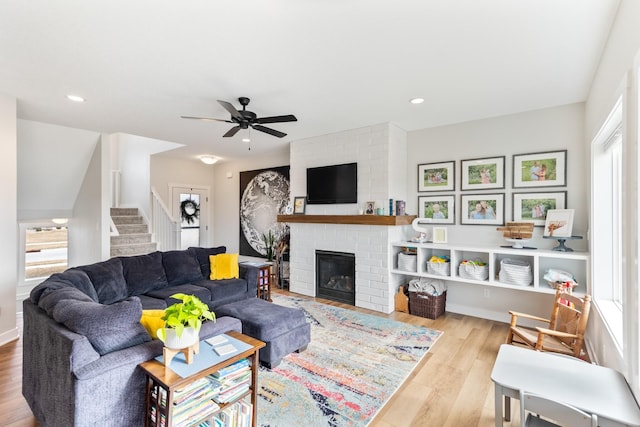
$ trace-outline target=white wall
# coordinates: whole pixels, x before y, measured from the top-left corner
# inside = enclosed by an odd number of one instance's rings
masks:
[[[17,154],[18,180],[18,219],[22,221],[26,220],[70,217],[91,158],[100,137],[100,133],[27,120],[17,120],[18,150]]]
[[[0,212],[0,234],[3,238],[0,244],[0,272],[0,345],[18,338],[18,331],[16,325],[16,286],[18,278],[17,271],[17,247],[18,237],[17,214],[17,135],[16,112],[16,99],[0,93],[0,154],[0,198],[3,208]]]
[[[106,208],[108,212],[109,205],[103,206],[103,181],[102,154],[104,142],[100,141],[95,148],[78,194],[68,226],[68,261],[69,267],[89,264],[101,261],[109,257],[102,252],[104,243],[109,243],[109,231],[104,232],[103,227],[104,221],[102,211]],[[107,183],[109,183],[107,174]]]
[[[239,210],[240,194],[239,172],[289,165],[289,147],[287,146],[270,153],[262,154],[236,161],[224,161],[214,165],[214,205],[213,209],[215,233],[212,246],[225,245],[230,253],[239,253]]]

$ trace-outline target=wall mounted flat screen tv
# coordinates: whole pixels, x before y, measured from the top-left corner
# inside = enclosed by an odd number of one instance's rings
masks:
[[[348,164],[343,164],[310,168],[307,169],[307,204],[342,204],[357,203],[357,163],[350,163]]]

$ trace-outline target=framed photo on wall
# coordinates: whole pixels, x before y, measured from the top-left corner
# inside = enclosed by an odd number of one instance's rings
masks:
[[[559,192],[525,193],[513,193],[513,221],[526,221],[533,222],[535,226],[544,227],[548,211],[556,209],[565,209],[566,205],[567,191]]]
[[[418,165],[418,192],[451,191],[455,190],[455,161],[447,161],[447,162],[423,164]]]
[[[461,195],[461,201],[460,205],[461,215],[461,224],[472,225],[504,225],[504,193],[487,193],[485,194]]]
[[[455,196],[451,195],[444,195],[440,196],[419,196],[418,201],[419,211],[418,216],[421,218],[431,219],[430,223],[441,224],[455,224]]]
[[[567,150],[560,151],[522,154],[513,156],[513,188],[525,188],[555,186],[566,186],[567,164]]]
[[[475,159],[461,160],[461,190],[474,190],[497,189],[501,189],[505,187],[504,183],[505,171],[505,156],[494,157]]]

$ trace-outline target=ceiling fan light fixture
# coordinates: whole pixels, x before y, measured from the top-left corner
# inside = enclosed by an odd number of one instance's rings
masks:
[[[200,156],[200,160],[205,164],[210,165],[214,164],[220,159],[216,157],[209,155],[202,155],[204,156]]]
[[[410,103],[415,105],[423,103],[425,100],[426,99],[419,97],[414,98],[410,99]]]

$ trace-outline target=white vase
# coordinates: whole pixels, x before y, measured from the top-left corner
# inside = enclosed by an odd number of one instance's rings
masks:
[[[199,341],[199,331],[192,327],[185,327],[180,337],[177,336],[175,329],[169,328],[163,328],[159,329],[157,335],[164,343],[167,348],[174,349],[182,349],[190,346]],[[165,336],[164,340],[161,338]]]

